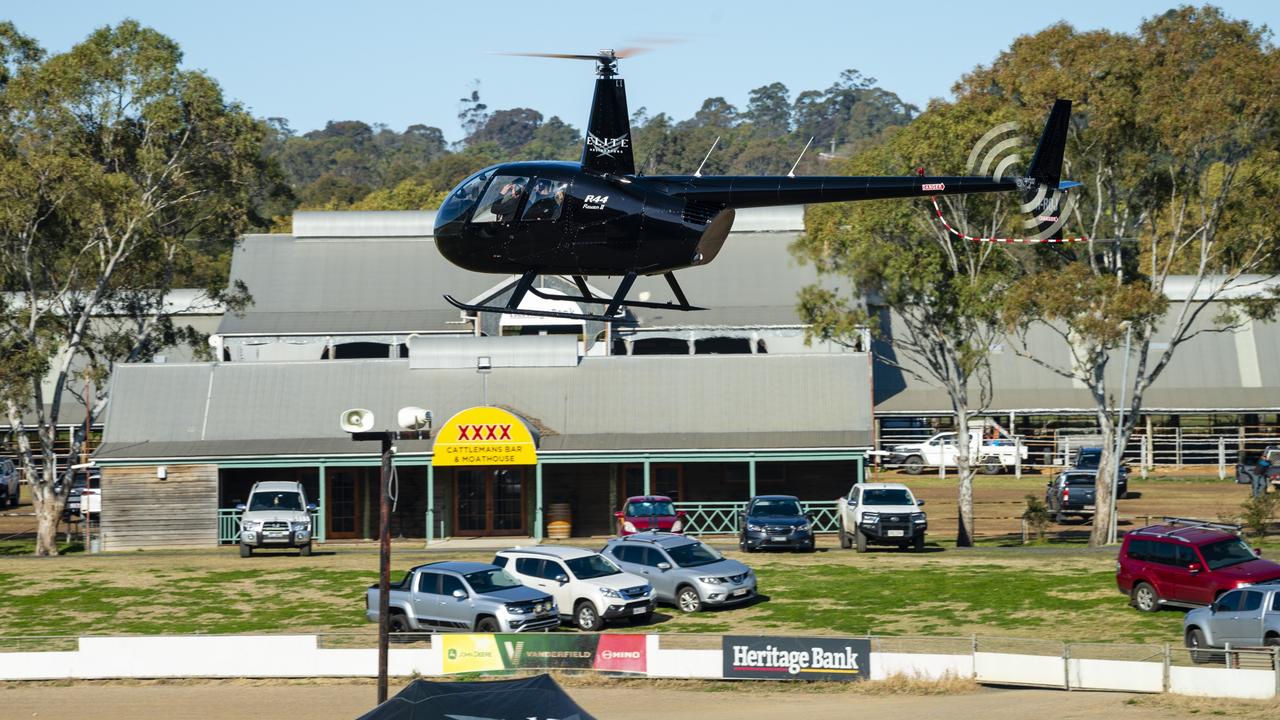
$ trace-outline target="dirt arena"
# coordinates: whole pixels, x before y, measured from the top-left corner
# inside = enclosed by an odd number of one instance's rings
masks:
[[[1244,718],[1273,718],[1280,714],[1280,703],[1214,700],[1110,693],[984,688],[958,695],[869,695],[844,692],[770,691],[754,684],[717,692],[695,689],[648,688],[631,683],[628,688],[570,687],[569,692],[579,704],[600,720],[645,720],[673,714],[696,714],[700,720],[745,720],[777,717],[780,713],[809,720],[844,719],[853,716],[931,718],[946,717],[1021,720],[1033,714],[1061,720],[1108,717],[1114,720],[1173,720],[1208,715]],[[371,681],[280,682],[276,681],[199,681],[195,682],[115,684],[101,683],[0,685],[0,716],[11,719],[36,718],[43,720],[141,720],[181,718],[221,720],[292,715],[320,720],[355,718],[374,707],[375,689]],[[392,695],[403,686],[403,681],[392,681]]]

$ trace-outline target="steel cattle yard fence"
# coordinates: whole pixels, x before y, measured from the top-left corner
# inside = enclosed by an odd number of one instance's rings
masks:
[[[1151,467],[1216,466],[1225,474],[1232,474],[1236,463],[1244,456],[1256,455],[1268,446],[1280,445],[1280,428],[1273,426],[1215,425],[1193,426],[1149,426],[1138,424],[1123,451],[1124,461],[1140,471]],[[1027,432],[1015,436],[1026,449],[1028,458],[1022,463],[1022,468],[1056,468],[1068,464],[1076,451],[1083,447],[1097,447],[1102,443],[1099,430],[1088,428],[1061,428],[1043,432]],[[875,441],[875,449],[886,452],[897,445],[923,442],[936,433],[949,431],[954,428],[933,429],[926,427],[904,428],[882,427]]]

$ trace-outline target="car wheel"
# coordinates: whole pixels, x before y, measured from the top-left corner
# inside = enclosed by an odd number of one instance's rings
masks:
[[[919,475],[923,473],[924,469],[924,461],[922,457],[918,455],[912,455],[905,459],[903,466],[904,471],[910,475]]]
[[[687,613],[696,613],[702,609],[702,602],[696,590],[689,586],[682,586],[677,593],[677,605],[682,612]]]
[[[1140,582],[1134,585],[1131,594],[1131,600],[1134,607],[1140,611],[1145,612],[1155,612],[1160,610],[1160,598],[1153,586],[1145,582]]]
[[[845,529],[843,518],[841,518],[839,525],[839,533],[840,547],[843,549],[850,549],[852,545],[850,538]]]
[[[913,549],[918,552],[923,551],[925,546],[925,535],[922,533],[916,536],[913,540]]]
[[[391,642],[406,642],[407,640],[403,634],[411,632],[407,617],[401,613],[392,613],[388,619],[388,632],[391,636]]]
[[[484,617],[476,624],[476,631],[483,633],[497,633],[500,629],[496,619],[488,617]]]
[[[1185,640],[1185,645],[1190,651],[1190,656],[1193,662],[1199,664],[1209,662],[1211,658],[1211,654],[1200,649],[1206,645],[1206,641],[1203,631],[1198,628],[1192,628],[1186,633]]]
[[[312,555],[312,546],[311,542],[308,542],[302,546],[300,546],[299,550],[300,556],[306,557]]]
[[[246,558],[251,557],[252,553],[252,547],[244,544],[240,544],[240,558]]]
[[[1059,512],[1055,514],[1054,521],[1058,524],[1066,524],[1067,515],[1063,513]]]
[[[579,602],[575,608],[574,620],[577,627],[581,630],[589,632],[594,632],[599,630],[603,627],[604,623],[600,617],[594,605],[589,601],[584,601]]]
[[[741,551],[745,553],[750,553],[754,551],[746,542],[745,538],[741,538],[739,543]]]
[[[999,463],[987,463],[982,465],[982,473],[988,475],[997,475],[1002,474],[1004,467]]]
[[[864,533],[859,529],[855,529],[856,552],[863,553],[867,551],[867,539]]]
[[[1267,636],[1264,640],[1264,646],[1271,647],[1280,647],[1280,635],[1271,634]]]

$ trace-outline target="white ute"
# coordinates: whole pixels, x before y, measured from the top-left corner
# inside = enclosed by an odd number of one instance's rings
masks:
[[[906,473],[912,475],[921,474],[926,467],[956,467],[957,445],[956,432],[944,432],[934,435],[924,442],[896,445],[882,455],[884,466],[901,466]],[[980,432],[969,432],[970,462],[979,467],[984,474],[999,474],[1027,459],[1027,448],[1009,439],[982,439]]]
[[[904,549],[923,550],[927,525],[927,515],[919,509],[925,501],[915,499],[909,488],[901,483],[856,483],[847,494],[838,500],[839,536],[841,547],[847,549],[855,545],[858,552],[865,552],[868,544],[891,545]]]

